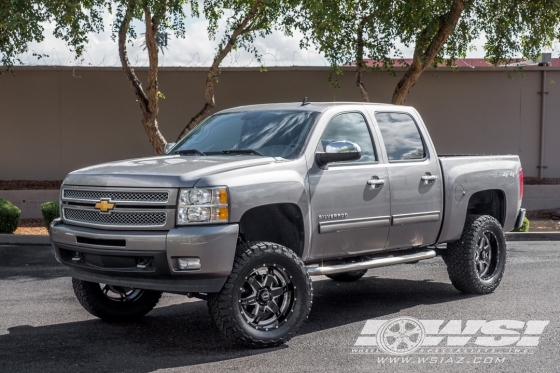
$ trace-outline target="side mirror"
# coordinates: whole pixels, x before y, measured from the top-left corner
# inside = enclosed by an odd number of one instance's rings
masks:
[[[325,148],[325,152],[316,152],[316,160],[320,168],[324,168],[328,163],[341,162],[345,162],[359,160],[361,157],[361,149],[359,145],[355,143],[348,141],[335,141],[328,144]]]
[[[164,154],[169,154],[169,151],[177,144],[174,142],[172,143],[166,143],[165,147],[164,148]]]

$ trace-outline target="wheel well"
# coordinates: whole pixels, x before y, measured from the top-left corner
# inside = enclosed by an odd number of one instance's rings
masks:
[[[294,251],[301,258],[303,254],[305,233],[304,228],[303,217],[300,209],[297,205],[289,203],[274,204],[265,205],[253,208],[244,213],[239,223],[241,239],[245,241],[266,241],[280,244]]]
[[[474,193],[469,199],[467,215],[475,214],[482,215],[489,215],[498,220],[502,226],[504,225],[506,208],[505,203],[505,197],[503,191],[499,190],[485,190]]]

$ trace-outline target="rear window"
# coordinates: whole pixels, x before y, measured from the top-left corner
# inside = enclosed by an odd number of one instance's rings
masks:
[[[403,161],[420,160],[426,158],[426,153],[424,144],[417,125],[410,115],[403,113],[376,113],[375,117],[381,132],[389,161]]]

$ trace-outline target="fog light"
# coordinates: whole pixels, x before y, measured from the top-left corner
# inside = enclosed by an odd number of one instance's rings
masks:
[[[193,270],[200,269],[201,267],[201,263],[199,258],[177,258],[178,266],[179,269],[184,270]]]

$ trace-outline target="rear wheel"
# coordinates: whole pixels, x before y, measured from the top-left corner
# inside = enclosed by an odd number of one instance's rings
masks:
[[[208,295],[208,305],[210,314],[219,330],[230,340],[249,347],[258,348],[278,346],[286,342],[294,336],[302,323],[309,313],[312,301],[312,283],[302,261],[294,252],[283,246],[267,242],[256,242],[239,245],[237,251],[232,271],[220,292]]]
[[[499,285],[504,275],[507,253],[505,236],[500,224],[495,218],[485,215],[468,215],[460,240],[449,244],[444,256],[444,260],[447,265],[448,273],[452,284],[460,291],[473,294],[487,294],[493,292]]]
[[[162,294],[161,292],[95,283],[72,278],[72,282],[74,292],[79,302],[89,313],[106,321],[128,321],[138,319],[145,315],[153,309],[158,302]]]
[[[363,270],[351,271],[339,273],[327,275],[326,276],[331,279],[335,281],[344,282],[351,282],[356,281],[360,279],[367,273],[367,269]]]

